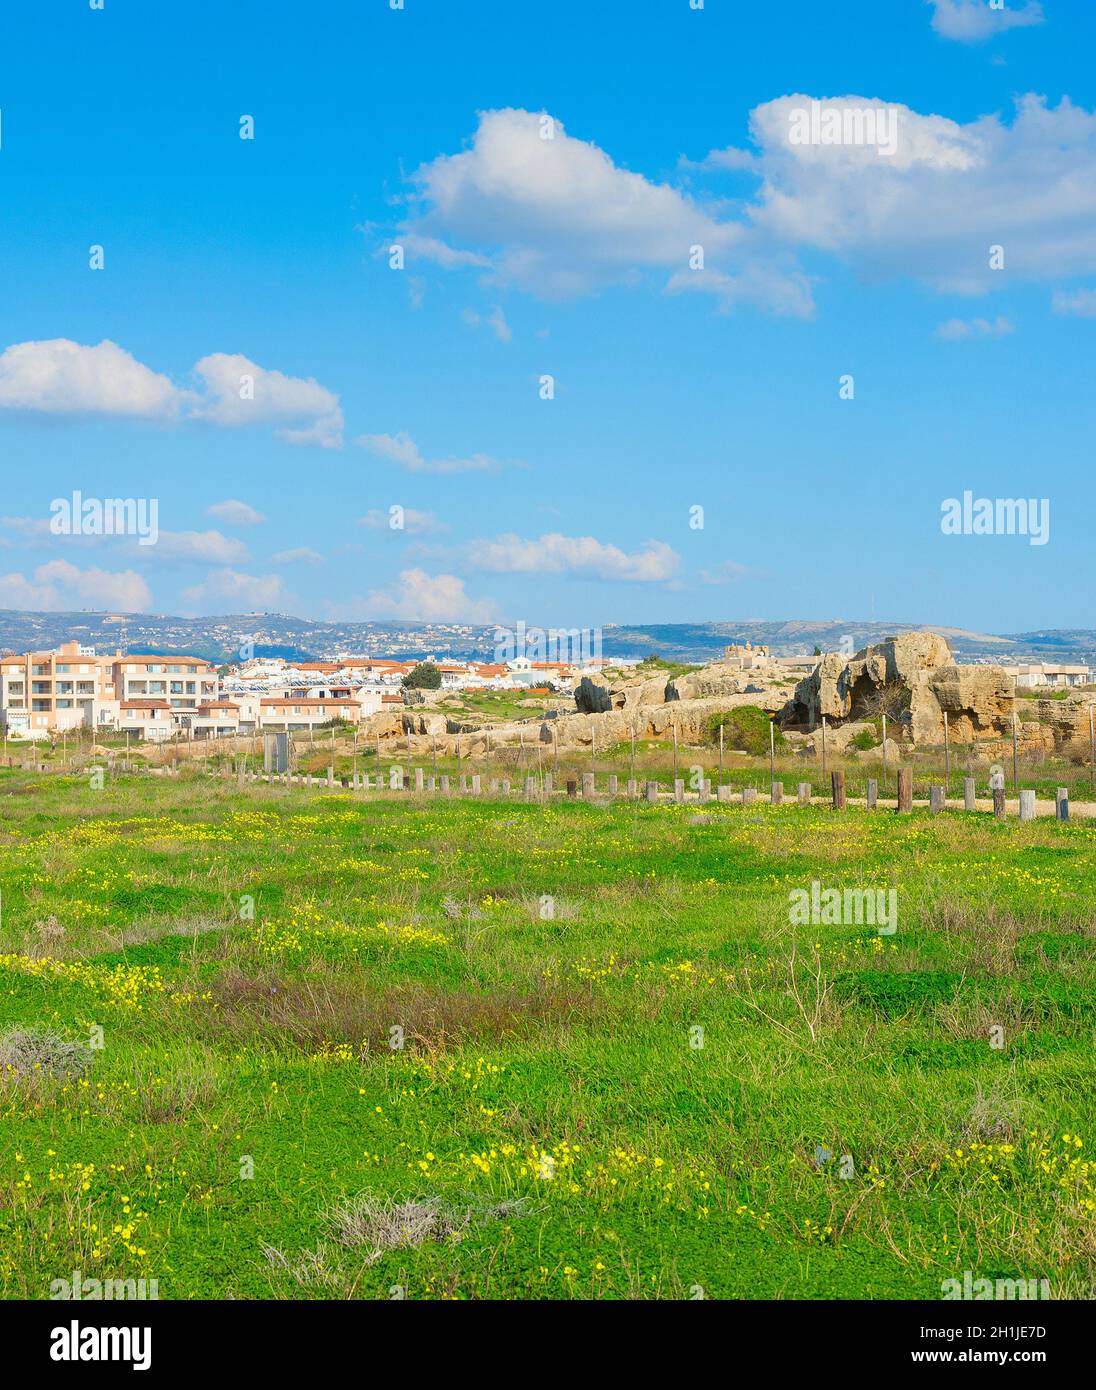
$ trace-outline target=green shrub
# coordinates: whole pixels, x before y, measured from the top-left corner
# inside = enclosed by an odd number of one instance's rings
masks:
[[[441,687],[441,674],[439,669],[435,664],[428,662],[423,662],[416,665],[403,679],[402,684],[405,688],[430,689],[435,690]]]
[[[770,746],[770,725],[774,733],[774,744],[777,750],[784,750],[788,745],[781,729],[771,723],[769,714],[758,707],[748,705],[725,711],[714,712],[706,718],[702,727],[705,742],[718,744],[720,725],[724,726],[724,746],[758,756],[768,753]]]
[[[849,747],[861,751],[867,751],[877,746],[881,740],[871,730],[866,729],[858,732],[849,742]]]

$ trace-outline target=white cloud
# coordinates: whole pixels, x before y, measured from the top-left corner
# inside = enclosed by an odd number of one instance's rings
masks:
[[[542,116],[514,109],[483,112],[470,148],[422,165],[412,177],[419,197],[409,230],[428,239],[436,260],[451,269],[474,263],[487,281],[519,287],[548,300],[589,293],[609,284],[646,285],[653,274],[669,292],[707,295],[724,311],[746,303],[774,313],[805,318],[813,314],[812,280],[797,259],[809,249],[850,263],[867,281],[900,276],[921,280],[941,292],[979,295],[1011,283],[1096,272],[1096,115],[1064,98],[1054,108],[1034,93],[1019,98],[1012,115],[989,114],[965,123],[873,97],[790,94],[757,106],[750,115],[752,150],[714,149],[700,163],[679,162],[691,181],[731,168],[757,180],[753,199],[707,201],[621,168],[597,145],[570,136],[557,121],[554,140],[541,139]],[[883,133],[878,142],[793,143],[793,117],[814,104],[835,110],[859,137],[858,113],[896,122],[896,143]],[[1004,247],[1005,273],[990,268],[990,247]],[[703,247],[703,269],[689,262],[693,246]]]
[[[947,341],[959,341],[971,338],[1002,337],[1013,333],[1013,326],[1009,320],[1001,315],[991,321],[985,318],[976,318],[969,320],[952,318],[939,325],[935,331],[936,336]]]
[[[1042,7],[1038,0],[1029,0],[1021,9],[991,8],[987,0],[926,0],[933,6],[934,12],[931,23],[934,31],[942,37],[962,42],[974,43],[983,41],[1011,28],[1042,24],[1044,17]]]
[[[1052,298],[1053,313],[1087,318],[1096,316],[1096,289],[1081,288],[1074,291],[1055,291]]]
[[[358,520],[357,524],[375,530],[392,530],[394,534],[421,534],[449,529],[444,524],[440,523],[433,512],[421,511],[411,508],[403,508],[403,528],[392,528],[390,511],[378,509],[372,509]]]
[[[247,503],[236,499],[228,499],[221,502],[212,504],[206,509],[208,514],[228,524],[242,526],[257,525],[265,522],[266,517]]]
[[[728,560],[720,563],[712,569],[704,569],[700,571],[700,578],[703,583],[709,585],[720,585],[730,583],[750,577],[755,573],[747,566],[735,561]]]
[[[148,611],[152,604],[152,594],[145,580],[133,571],[111,572],[96,568],[81,569],[67,561],[57,559],[37,566],[30,581],[18,572],[0,576],[0,608],[40,611],[67,611],[87,608],[126,612]]]
[[[191,531],[178,532],[160,531],[156,545],[139,548],[151,558],[178,561],[225,565],[246,562],[248,555],[247,547],[237,539],[227,537],[217,530],[211,529],[203,532]]]
[[[728,146],[721,149],[713,149],[701,161],[691,161],[683,156],[679,161],[679,167],[685,170],[714,170],[734,172],[755,170],[757,163],[757,156],[750,151],[732,146]]]
[[[754,226],[776,244],[817,248],[843,257],[871,278],[909,274],[947,292],[982,293],[1018,279],[1035,280],[1096,269],[1096,116],[1064,99],[1055,109],[1033,94],[1020,98],[1011,126],[993,114],[965,124],[897,105],[897,149],[887,157],[865,144],[791,144],[791,113],[810,105],[811,97],[793,94],[759,106],[751,114],[751,133],[760,150],[764,176],[759,199],[747,212]],[[825,98],[825,107],[862,108],[877,104],[864,97]],[[991,245],[1004,247],[1005,273],[989,269]]]
[[[462,315],[465,322],[472,328],[478,328],[481,324],[485,324],[492,329],[499,341],[509,343],[512,339],[512,330],[500,305],[494,307],[486,317],[471,309],[466,309]]]
[[[591,536],[571,537],[556,533],[545,534],[536,539],[523,538],[511,533],[492,540],[474,540],[469,547],[469,562],[478,569],[498,573],[566,573],[604,579],[649,582],[665,581],[673,577],[679,567],[679,556],[667,543],[649,540],[641,550],[629,554],[613,545],[602,542]]]
[[[224,565],[245,562],[249,556],[246,546],[237,539],[228,537],[213,528],[202,532],[157,530],[155,544],[143,545],[136,537],[123,534],[109,535],[54,534],[48,519],[18,516],[5,516],[0,519],[1,526],[19,533],[27,547],[36,549],[63,547],[118,547],[126,554],[141,560]]]
[[[106,415],[168,420],[177,418],[184,396],[166,376],[155,373],[114,342],[104,340],[95,346],[84,346],[65,338],[12,344],[0,354],[0,408],[44,413]]]
[[[489,471],[499,467],[497,461],[486,455],[478,453],[464,459],[451,457],[434,460],[426,460],[415,443],[404,431],[395,434],[361,435],[355,442],[376,455],[395,463],[407,471],[437,474],[448,474],[475,471]]]
[[[412,175],[424,208],[410,228],[420,239],[417,252],[449,268],[455,264],[453,242],[474,244],[477,266],[485,262],[491,279],[503,284],[516,284],[546,299],[562,299],[585,293],[603,284],[628,282],[641,270],[686,267],[691,246],[701,243],[712,257],[742,237],[743,228],[716,221],[692,200],[668,184],[658,184],[618,166],[595,144],[569,136],[558,119],[552,123],[553,139],[541,138],[549,117],[517,108],[483,112],[471,147],[457,154],[439,156]]]
[[[272,563],[286,565],[299,563],[316,564],[322,563],[323,557],[316,551],[308,547],[298,547],[277,552],[271,557]]]
[[[429,575],[419,568],[400,571],[398,585],[389,590],[377,590],[370,592],[362,604],[354,606],[366,618],[389,618],[410,621],[485,623],[491,621],[498,615],[495,605],[491,599],[474,599],[468,596],[461,578],[448,574]]]
[[[769,261],[746,265],[739,274],[729,275],[707,267],[702,274],[687,270],[674,273],[666,287],[670,294],[696,293],[713,296],[722,312],[730,312],[739,305],[748,304],[778,315],[807,319],[814,314],[814,304],[810,278],[792,266],[781,268]]]
[[[318,445],[327,448],[339,448],[342,442],[343,416],[338,397],[314,380],[287,376],[278,371],[264,369],[241,354],[214,353],[202,358],[193,369],[204,386],[204,395],[192,406],[191,415],[229,429],[260,424],[274,425],[278,436],[289,443]]]
[[[275,575],[255,576],[226,568],[210,573],[203,582],[185,589],[182,596],[188,611],[196,613],[269,610],[279,605],[286,605],[288,599],[281,578]]]
[[[91,415],[169,421],[194,419],[229,428],[260,424],[273,425],[279,437],[291,444],[339,448],[342,443],[343,417],[338,396],[315,382],[264,369],[243,356],[215,353],[201,359],[193,369],[204,389],[200,392],[178,388],[169,378],[150,369],[108,339],[89,347],[64,338],[9,345],[0,355],[0,410],[27,411],[46,414]]]

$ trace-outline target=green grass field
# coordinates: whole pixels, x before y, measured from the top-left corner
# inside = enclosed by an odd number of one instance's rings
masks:
[[[7,1297],[43,1298],[76,1268],[97,1279],[156,1279],[160,1298],[938,1298],[947,1278],[1046,1278],[1053,1297],[1091,1297],[1096,1279],[1096,1090],[1094,1086],[1096,825],[761,805],[511,804],[247,787],[200,778],[84,780],[0,772],[0,1285]],[[815,880],[824,888],[897,890],[897,932],[885,936],[870,925],[792,924],[789,895]]]

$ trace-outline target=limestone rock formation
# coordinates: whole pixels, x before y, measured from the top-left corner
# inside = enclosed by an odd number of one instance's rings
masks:
[[[615,710],[631,710],[645,705],[662,704],[666,698],[666,677],[628,676],[608,671],[600,680],[583,676],[574,693],[577,711],[588,714],[604,713]]]
[[[934,633],[910,632],[867,647],[848,659],[837,653],[826,654],[811,674],[800,682],[782,714],[782,723],[816,728],[824,715],[828,724],[839,725],[887,713],[896,729],[904,726],[914,744],[940,743],[944,737],[944,712],[948,715],[950,733],[958,742],[999,738],[1011,728],[1014,699],[1011,679],[1001,668],[954,665],[947,640]]]
[[[724,663],[711,663],[698,671],[686,673],[669,681],[665,689],[665,700],[671,701],[728,696],[743,693],[748,684],[757,684],[757,676],[753,673],[744,674],[741,668]]]

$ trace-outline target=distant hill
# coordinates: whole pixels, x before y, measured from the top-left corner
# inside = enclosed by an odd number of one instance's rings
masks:
[[[104,653],[125,645],[127,650],[166,655],[189,653],[220,663],[240,660],[242,650],[300,660],[332,658],[339,652],[376,656],[446,655],[487,660],[495,654],[495,625],[409,622],[319,622],[278,614],[241,614],[201,618],[85,612],[49,613],[0,610],[0,650],[22,651],[52,648],[73,638]],[[850,639],[854,650],[892,634],[926,629],[946,635],[959,660],[1011,662],[1048,660],[1096,663],[1096,630],[1048,629],[1016,634],[986,634],[938,625],[849,620],[812,621],[791,619],[783,621],[734,621],[698,624],[608,625],[602,628],[603,654],[610,658],[640,658],[654,654],[680,662],[701,662],[718,656],[729,642],[767,644],[774,654],[789,655],[841,649]]]

